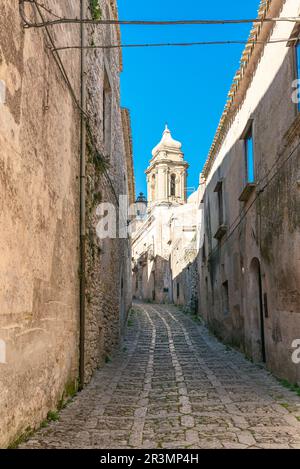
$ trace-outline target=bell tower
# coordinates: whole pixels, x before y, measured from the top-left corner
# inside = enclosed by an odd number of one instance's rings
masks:
[[[181,143],[173,139],[170,131],[167,125],[160,142],[153,150],[150,164],[146,172],[147,178],[148,196],[149,208],[161,204],[173,204],[178,205],[186,203],[186,187],[188,163],[184,159],[184,155],[181,149],[182,147]]]

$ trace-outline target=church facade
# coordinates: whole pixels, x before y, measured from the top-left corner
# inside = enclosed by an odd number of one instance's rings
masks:
[[[163,204],[178,205],[186,203],[187,192],[186,187],[188,163],[184,160],[184,156],[181,149],[181,143],[176,141],[172,138],[170,130],[166,127],[161,141],[153,150],[150,165],[146,171],[148,192],[148,200],[151,207]]]
[[[133,270],[133,297],[139,300],[163,303],[173,303],[185,305],[196,308],[198,300],[196,262],[197,245],[201,231],[200,210],[199,211],[200,191],[198,190],[188,197],[187,178],[188,163],[184,159],[181,143],[173,139],[170,131],[166,125],[161,141],[153,150],[149,166],[146,172],[147,179],[148,205],[144,215],[136,218],[132,236]]]

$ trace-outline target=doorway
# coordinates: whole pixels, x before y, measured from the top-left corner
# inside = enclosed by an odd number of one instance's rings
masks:
[[[265,328],[263,300],[262,278],[260,261],[256,258],[254,258],[251,263],[250,268],[249,297],[248,307],[250,307],[251,334],[252,352],[252,357],[255,362],[266,362]]]
[[[155,273],[156,272],[152,271],[150,276],[149,289],[149,299],[154,302],[155,302],[156,298],[155,283]]]
[[[121,334],[123,332],[126,321],[126,313],[127,315],[126,307],[126,303],[125,288],[124,281],[123,268],[121,269],[120,282],[120,291],[119,289],[120,295],[119,297],[120,299],[119,309],[120,313],[120,330]]]

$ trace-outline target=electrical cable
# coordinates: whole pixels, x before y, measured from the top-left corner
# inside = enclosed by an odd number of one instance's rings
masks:
[[[252,45],[260,44],[264,45],[268,44],[272,44],[285,43],[300,40],[296,37],[294,38],[289,38],[273,40],[265,41],[255,41],[239,40],[217,41],[189,42],[191,43],[154,43],[134,44],[104,45],[80,46],[63,46],[55,48],[54,51],[75,50],[85,49],[89,50],[98,49],[113,49],[136,48],[175,47],[207,46],[214,45],[241,45],[254,44]]]
[[[94,139],[89,124],[90,117],[80,106],[67,74],[64,66],[58,52],[63,50],[72,49],[81,49],[81,46],[74,46],[56,47],[47,27],[55,24],[70,23],[102,24],[137,25],[192,25],[199,24],[204,25],[254,23],[274,22],[300,22],[300,17],[255,19],[237,20],[192,20],[170,21],[127,21],[105,20],[84,20],[60,18],[58,21],[45,21],[40,9],[43,9],[49,13],[57,17],[53,12],[35,0],[19,0],[20,9],[20,13],[26,27],[45,27],[47,34],[52,46],[50,49],[66,84],[76,105],[85,118],[87,123],[87,131],[97,155],[103,160],[94,143]],[[200,45],[244,44],[249,44],[249,41],[207,41],[203,42],[185,43],[138,44],[98,46],[87,46],[83,49],[103,49],[145,47],[184,47]],[[211,251],[210,256],[217,250],[221,249],[229,240],[236,230],[241,224],[257,200],[278,173],[283,166],[294,154],[300,143],[297,146],[261,190],[260,189],[255,198],[245,212],[236,219],[231,225],[233,229],[227,236],[224,242],[219,245]],[[35,5],[43,23],[29,23],[25,17],[24,8],[24,3],[30,3]],[[250,41],[254,44],[268,44],[292,41],[298,41],[298,38],[293,38],[264,41]],[[111,180],[104,165],[104,172],[112,189],[118,205],[119,205],[118,198]],[[277,159],[268,172],[257,184],[258,185],[267,178],[278,161]],[[239,220],[239,222],[235,227],[235,222]]]
[[[56,49],[54,41],[49,31],[48,27],[44,27],[52,47],[48,48],[51,50],[53,56],[56,63],[71,94],[73,100],[76,106],[85,118],[87,125],[87,132],[89,136],[92,146],[96,153],[97,157],[101,159],[104,163],[104,175],[111,188],[118,207],[119,205],[119,201],[111,179],[108,173],[106,168],[104,159],[98,150],[95,144],[95,140],[92,133],[89,122],[90,118],[86,111],[82,109],[79,103],[74,90],[71,84],[64,66],[58,52],[54,49]],[[40,7],[35,0],[29,1],[34,4],[42,20],[43,20],[43,15]],[[22,9],[22,4],[25,3],[20,0],[20,9]]]
[[[145,26],[164,26],[187,25],[215,25],[238,24],[261,24],[266,23],[287,22],[300,23],[300,17],[284,17],[241,19],[223,19],[209,20],[205,19],[185,20],[162,20],[158,21],[148,20],[115,20],[107,19],[109,20],[86,19],[82,20],[78,18],[69,18],[59,17],[59,19],[53,20],[43,21],[39,23],[35,23],[29,22],[24,13],[24,9],[23,8],[22,18],[27,28],[39,28],[48,26],[52,26],[60,24],[79,24],[110,25],[122,25]],[[38,4],[33,0],[19,0],[20,4],[24,5],[25,3]]]
[[[44,4],[40,4],[42,3],[36,1],[35,4],[39,6],[40,8],[44,10],[51,15],[59,19],[61,19],[63,18],[54,13],[51,9],[47,8]],[[33,0],[25,0],[29,3],[34,3]]]
[[[211,46],[209,45],[227,45],[268,44],[276,44],[291,41],[297,41],[298,37],[296,38],[278,39],[266,41],[252,40],[235,40],[205,41],[181,43],[162,43],[126,44],[96,45],[88,46],[84,46],[84,49],[102,49],[143,48],[174,47]],[[129,21],[105,20],[94,20],[88,19],[84,20],[84,23],[89,24],[100,24],[104,25],[121,24],[147,24],[167,25],[190,24],[206,24],[210,25],[219,24],[227,24],[254,23],[285,21],[300,22],[299,16],[294,18],[269,18],[252,20],[192,20],[170,21],[145,21]],[[57,16],[49,9],[35,0],[19,0],[21,16],[24,22],[24,26],[37,27],[41,27],[42,23],[30,23],[25,16],[24,7],[24,3],[29,3],[45,10],[51,14]],[[77,18],[73,19],[74,20],[58,17],[60,18],[60,23],[54,22],[45,22],[43,17],[43,27],[47,27],[51,24],[62,24],[61,22],[81,24],[83,22]],[[52,49],[55,51],[59,51],[76,49],[81,50],[82,46],[63,46]]]

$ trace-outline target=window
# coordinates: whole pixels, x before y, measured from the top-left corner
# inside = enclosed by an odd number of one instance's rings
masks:
[[[264,308],[265,318],[269,318],[268,302],[268,298],[267,293],[264,293],[263,298],[264,304]]]
[[[242,202],[247,203],[250,198],[255,191],[256,186],[255,177],[255,154],[254,149],[253,126],[253,119],[250,119],[241,137],[242,142],[244,146],[243,158],[244,158],[245,177],[244,177],[242,193],[239,197],[239,201]]]
[[[222,286],[222,292],[223,308],[223,312],[225,315],[229,313],[229,288],[228,281],[225,281]]]
[[[223,179],[220,179],[217,183],[214,192],[217,193],[218,201],[218,229],[215,235],[214,234],[214,238],[220,241],[227,232],[228,227],[227,227],[225,223],[224,202],[224,190]]]
[[[105,154],[110,156],[111,148],[111,141],[112,119],[112,92],[108,75],[106,70],[104,70],[103,98],[103,134]]]
[[[224,223],[224,209],[223,190],[223,182],[221,179],[220,182],[219,180],[215,189],[215,192],[217,192],[218,198],[218,210],[219,222],[219,226],[223,225]]]
[[[2,340],[0,340],[0,363],[2,364],[6,364],[6,343]]]
[[[6,96],[6,85],[4,81],[2,80],[0,80],[0,105],[3,104],[5,104]]]
[[[253,126],[252,123],[245,137],[245,144],[246,166],[246,174],[247,180],[246,182],[251,184],[255,182],[255,172],[254,155],[253,134]]]
[[[296,54],[296,63],[297,75],[297,79],[300,80],[300,43],[299,40],[295,48]],[[299,84],[298,82],[297,91],[298,89],[297,101],[298,111],[300,111],[300,103],[299,88]]]
[[[154,201],[155,201],[156,193],[156,181],[155,174],[152,175],[151,186],[151,200]]]
[[[205,262],[206,262],[206,238],[204,234],[203,244],[202,251],[202,261]]]
[[[218,199],[219,217],[219,225],[222,225],[224,221],[223,201],[223,184],[222,186],[218,193]]]
[[[171,184],[170,193],[171,197],[175,197],[176,195],[176,176],[177,175],[173,174],[171,176],[171,181],[170,186]]]
[[[208,279],[206,276],[205,280],[205,284],[206,296],[206,305],[208,309],[209,303],[209,290],[208,283]]]
[[[180,295],[180,285],[181,284],[177,283],[177,299],[179,299]]]

